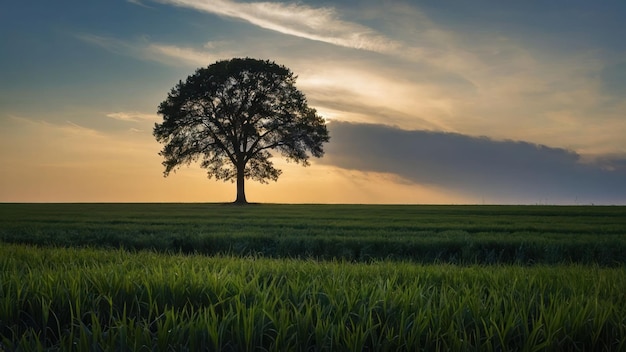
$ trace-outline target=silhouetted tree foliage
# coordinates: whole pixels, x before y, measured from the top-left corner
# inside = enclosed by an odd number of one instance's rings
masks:
[[[320,158],[323,154],[323,143],[330,141],[324,119],[308,106],[304,94],[295,87],[296,76],[287,68],[270,61],[234,58],[230,60],[219,61],[205,68],[200,68],[184,82],[180,81],[169,93],[167,99],[160,104],[158,113],[163,116],[163,122],[155,124],[153,134],[164,147],[160,153],[164,158],[165,176],[181,165],[201,160],[201,167],[206,168],[209,178],[237,181],[237,194],[236,203],[246,203],[244,180],[251,179],[266,183],[270,180],[276,181],[281,173],[272,163],[270,150],[275,150],[287,159],[308,166],[309,154]]]

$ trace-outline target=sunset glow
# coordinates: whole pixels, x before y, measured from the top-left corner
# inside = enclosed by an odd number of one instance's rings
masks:
[[[626,204],[626,25],[626,3],[620,1],[592,2],[512,3],[493,1],[442,3],[393,1],[381,3],[337,1],[249,2],[229,0],[139,0],[54,3],[40,0],[7,4],[0,15],[0,43],[2,47],[0,74],[0,202],[226,202],[234,200],[235,185],[207,179],[203,170],[193,164],[164,178],[160,146],[152,135],[157,107],[174,85],[195,71],[216,61],[236,57],[268,59],[290,68],[298,77],[297,86],[329,124],[331,140],[322,159],[314,159],[308,168],[276,158],[274,162],[283,172],[278,182],[267,185],[248,181],[246,193],[250,202],[299,203],[416,203]]]

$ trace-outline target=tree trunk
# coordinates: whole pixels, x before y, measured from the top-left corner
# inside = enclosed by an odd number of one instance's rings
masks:
[[[237,169],[237,197],[234,203],[237,204],[247,204],[247,200],[246,200],[244,184],[245,178],[244,179],[245,169],[245,165],[243,166],[238,166]]]

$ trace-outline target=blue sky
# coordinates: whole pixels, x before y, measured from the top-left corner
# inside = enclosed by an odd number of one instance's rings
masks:
[[[159,145],[151,135],[157,107],[175,83],[216,60],[245,56],[273,60],[290,68],[299,76],[297,84],[312,105],[328,120],[331,137],[326,156],[306,168],[276,160],[284,172],[278,182],[268,185],[248,184],[248,199],[263,202],[368,203],[475,203],[626,204],[626,46],[625,1],[437,1],[288,1],[274,2],[186,0],[35,1],[6,3],[0,13],[0,162],[4,165],[0,182],[0,201],[229,201],[235,196],[234,184],[210,181],[196,165],[163,179]]]

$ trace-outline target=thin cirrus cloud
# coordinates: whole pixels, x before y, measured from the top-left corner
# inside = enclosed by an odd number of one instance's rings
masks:
[[[149,53],[152,60],[169,63],[170,62],[175,64],[181,62],[186,65],[195,66],[203,66],[209,63],[213,62],[233,56],[231,52],[216,52],[211,43],[204,44],[205,49],[210,49],[211,52],[188,47],[182,47],[173,45],[153,43],[144,48],[144,52]]]
[[[232,51],[224,51],[219,49],[217,44],[209,42],[204,45],[204,50],[190,47],[186,47],[149,41],[143,38],[132,40],[126,40],[105,36],[84,33],[75,35],[79,40],[102,48],[110,52],[120,55],[130,56],[140,60],[158,62],[170,66],[194,66],[203,65],[233,56]]]
[[[155,121],[159,119],[158,115],[138,112],[115,112],[111,113],[107,113],[106,116],[113,119],[123,121],[129,121],[133,122],[144,121]]]
[[[260,2],[242,3],[225,0],[202,1],[198,0],[155,0],[159,2],[176,6],[189,8],[226,17],[240,19],[262,28],[294,36],[350,48],[379,52],[387,52],[396,50],[400,47],[400,43],[376,32],[372,29],[353,22],[342,20],[333,8],[326,7],[316,8],[301,4],[287,4],[275,2]]]

